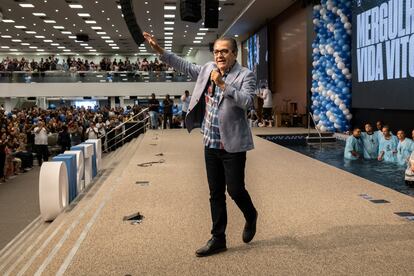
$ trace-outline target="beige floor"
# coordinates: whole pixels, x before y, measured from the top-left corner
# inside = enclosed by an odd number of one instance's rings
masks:
[[[248,153],[247,170],[247,187],[259,212],[258,231],[254,241],[246,246],[241,240],[241,233],[244,223],[243,217],[233,202],[228,198],[229,223],[227,232],[229,250],[222,254],[202,259],[194,257],[194,251],[209,239],[210,221],[208,194],[203,158],[203,150],[200,133],[186,134],[184,130],[149,131],[138,145],[119,154],[121,162],[106,178],[101,187],[93,196],[87,197],[69,214],[65,214],[50,226],[49,233],[59,225],[64,225],[60,232],[63,236],[82,212],[82,208],[92,206],[70,232],[67,239],[56,249],[63,238],[54,237],[24,272],[28,275],[33,275],[43,263],[43,275],[54,275],[59,269],[67,275],[337,275],[414,275],[414,223],[398,217],[393,212],[404,211],[414,212],[414,199],[259,138],[255,138],[256,149]],[[146,217],[141,224],[132,225],[122,220],[124,216],[139,211]],[[358,196],[365,193],[377,198],[389,200],[389,204],[376,205]],[[138,167],[138,163],[157,161],[163,158],[166,162],[149,167]],[[25,257],[21,264],[17,265],[15,272],[19,271],[30,257]],[[150,181],[149,186],[136,185],[136,181]],[[42,244],[38,242],[33,251]]]

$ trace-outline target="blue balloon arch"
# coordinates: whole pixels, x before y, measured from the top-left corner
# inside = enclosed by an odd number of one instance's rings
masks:
[[[322,131],[338,131],[343,132],[349,130],[352,117],[350,112],[351,102],[351,54],[352,16],[351,12],[352,4],[352,0],[321,0],[321,4],[313,7],[313,21],[316,37],[312,45],[313,49],[313,61],[311,97],[312,101],[311,109],[318,128]]]

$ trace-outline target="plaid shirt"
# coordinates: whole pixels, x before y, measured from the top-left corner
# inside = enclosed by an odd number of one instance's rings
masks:
[[[216,149],[224,149],[224,146],[221,140],[219,128],[218,107],[220,99],[223,93],[219,87],[215,86],[214,94],[212,97],[212,85],[209,85],[207,90],[205,93],[205,104],[206,102],[205,114],[201,129],[201,131],[203,134],[203,142],[206,147]],[[226,75],[224,75],[222,80],[225,80]]]

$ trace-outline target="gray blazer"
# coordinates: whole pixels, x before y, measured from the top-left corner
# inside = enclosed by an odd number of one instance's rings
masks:
[[[219,102],[219,129],[222,142],[226,151],[230,153],[247,151],[254,148],[252,135],[247,118],[247,110],[253,108],[256,85],[256,79],[254,74],[248,69],[243,67],[236,62],[227,76],[225,81],[226,87],[222,97]],[[213,69],[217,68],[215,62],[209,62],[203,66],[195,65],[176,55],[166,51],[159,59],[168,64],[177,70],[190,76],[197,79],[185,120],[187,128],[189,132],[195,128],[200,127],[205,113],[205,105],[204,94],[208,82],[210,78],[210,74]]]

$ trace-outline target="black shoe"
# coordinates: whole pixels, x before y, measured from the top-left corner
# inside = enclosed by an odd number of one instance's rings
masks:
[[[256,210],[256,214],[254,220],[250,221],[249,223],[247,220],[244,228],[242,237],[243,241],[243,242],[248,243],[254,238],[256,231],[256,226],[258,214]]]
[[[226,241],[224,240],[218,240],[213,237],[208,241],[206,245],[196,251],[196,256],[199,257],[204,257],[219,253],[227,250],[226,243]]]

